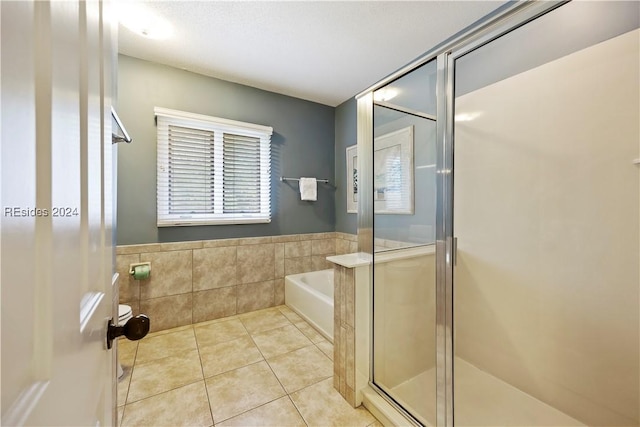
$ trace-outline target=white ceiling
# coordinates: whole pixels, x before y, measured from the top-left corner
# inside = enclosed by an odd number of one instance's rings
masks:
[[[119,53],[184,69],[206,75],[332,106],[336,106],[385,77],[470,24],[502,5],[504,1],[258,1],[145,1],[142,6],[168,20],[174,28],[173,36],[166,40],[154,40],[142,37],[121,26],[119,30]]]

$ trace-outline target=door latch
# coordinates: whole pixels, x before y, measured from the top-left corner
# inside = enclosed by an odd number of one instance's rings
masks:
[[[148,334],[150,327],[150,319],[146,315],[142,314],[131,318],[122,326],[115,326],[112,319],[109,320],[107,330],[107,348],[111,349],[113,340],[120,336],[124,336],[130,340],[139,340],[143,338]]]

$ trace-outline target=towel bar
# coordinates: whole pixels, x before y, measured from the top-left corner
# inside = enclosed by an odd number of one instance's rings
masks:
[[[112,131],[112,144],[115,143],[122,142],[131,143],[132,139],[127,132],[119,117],[113,107],[111,107],[111,113],[112,117],[115,121],[117,126],[122,132],[122,137],[116,133]]]
[[[299,178],[281,177],[280,176],[280,181],[299,181]],[[329,183],[329,180],[327,179],[317,179],[317,182],[325,183]]]

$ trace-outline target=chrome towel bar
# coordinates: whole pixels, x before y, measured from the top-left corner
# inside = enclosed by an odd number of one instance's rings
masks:
[[[280,180],[281,182],[286,181],[299,181],[299,178],[281,177],[280,176]],[[317,182],[325,183],[329,183],[329,180],[327,179],[317,179]]]
[[[127,132],[125,128],[113,107],[111,107],[111,114],[121,132],[122,132],[122,136],[112,131],[112,143],[116,143],[121,142],[131,143],[132,139]]]

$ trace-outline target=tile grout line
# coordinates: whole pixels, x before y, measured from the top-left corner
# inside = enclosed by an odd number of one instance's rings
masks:
[[[245,324],[244,324],[241,319],[241,321],[240,321],[243,327],[249,336],[254,345],[258,350],[272,373],[282,388],[284,392],[288,395],[288,392],[276,374],[262,351],[255,341],[253,336],[247,329]],[[289,319],[286,320],[289,321]],[[261,331],[264,332],[266,331]]]
[[[283,316],[294,326],[295,326],[297,330],[311,342],[311,345],[306,346],[283,353],[273,357],[277,357],[297,351],[303,348],[307,348],[313,346],[324,356],[328,358],[332,365],[332,373],[333,371],[333,361],[308,337],[297,327],[296,323],[292,321],[279,309],[278,309]],[[293,393],[300,391],[308,387],[316,384],[329,378],[333,377],[333,373],[331,376],[322,379],[292,392]],[[314,328],[309,324],[302,318],[300,323],[303,322],[309,326]],[[289,396],[290,394],[288,391],[287,393]]]
[[[133,361],[133,363],[131,367],[131,371],[129,381],[127,387],[127,392],[125,397],[125,401],[124,405],[126,406],[128,400],[128,396],[130,391],[131,384],[133,377],[134,369],[136,365],[136,361],[138,353],[139,347],[139,343],[136,343],[134,356]]]
[[[129,387],[127,395],[127,399],[126,405],[137,403],[153,397],[155,397],[180,388],[197,383],[197,382],[201,380],[194,380],[171,388],[167,390],[146,396],[140,399],[128,403],[128,393],[130,392],[131,380],[129,383]],[[134,364],[132,368],[132,373],[133,375],[133,370],[137,364],[145,365],[151,363],[171,357],[175,357],[175,354],[166,356],[142,362],[136,363],[137,355],[139,348],[139,343],[136,349],[136,356],[134,360]],[[196,342],[196,349],[191,349],[183,350],[176,354],[182,354],[193,351],[197,351],[197,339]],[[160,335],[161,336],[168,335],[172,333],[177,333],[186,331],[186,329],[178,331]],[[195,336],[195,331],[193,327],[191,328]]]
[[[193,298],[194,292],[194,267],[195,269],[194,262],[194,249],[190,249],[191,255],[191,323],[193,326],[194,314],[194,296]],[[195,336],[195,331],[194,333],[194,338]]]
[[[290,394],[287,394],[287,397],[294,407],[300,416],[307,427],[309,427],[309,423],[304,417],[300,411],[300,410],[293,400]]]
[[[260,363],[264,361],[267,365],[269,369],[278,382],[282,389],[285,394],[255,407],[247,410],[241,413],[222,421],[223,422],[234,418],[253,410],[273,402],[286,396],[288,397],[288,393],[286,389],[274,371],[259,347],[253,338],[252,334],[248,330],[240,318],[240,322],[243,327],[254,345],[260,354],[263,360],[238,368],[218,374],[219,375],[249,366],[254,365]]]
[[[258,346],[253,337],[246,328],[246,327],[242,321],[241,322],[243,326],[249,335],[250,338],[262,356],[267,365],[274,376],[282,388],[286,396],[293,405],[299,415],[307,427],[309,426],[309,424],[291,398],[290,394],[286,388],[285,388],[280,379],[277,375],[273,369],[271,365]],[[290,322],[288,323],[293,324],[278,308],[278,312]],[[283,396],[277,399],[285,397]],[[272,400],[274,401],[278,399]]]
[[[238,315],[238,296],[239,294],[238,289],[239,285],[238,274],[238,245],[234,245],[233,248],[233,279],[232,284],[233,288],[233,299],[235,303],[232,317]]]
[[[313,341],[310,337],[305,334],[303,330],[298,327],[297,324],[292,322],[292,323],[299,331],[301,333],[313,344],[316,345],[317,343]],[[304,323],[305,324],[309,326],[317,333],[321,336],[324,341],[329,342],[329,340],[327,339],[308,323],[302,319]],[[297,323],[301,323],[303,322],[299,322]]]
[[[212,425],[215,426],[216,422],[214,418],[213,411],[211,405],[211,401],[206,383],[206,378],[202,361],[202,356],[200,350],[200,346],[198,342],[197,335],[195,332],[195,326],[192,330],[194,335],[194,339],[196,343],[196,346],[200,363],[201,373],[202,371],[203,384],[207,398],[207,402],[209,407],[209,412],[211,416]]]
[[[134,369],[136,364],[135,361],[137,357],[138,347],[139,349],[139,343],[136,343],[136,349],[134,354],[133,363],[131,369],[130,377],[127,386],[127,390],[124,401],[123,405],[122,414],[122,418],[123,419],[119,420],[121,424],[124,419],[128,398],[128,396],[133,376]],[[116,394],[116,401],[117,399],[117,392]],[[118,358],[118,363],[121,363],[120,362]],[[119,351],[119,347],[118,345],[118,349]],[[119,355],[117,355],[118,357],[119,358]],[[118,379],[115,380],[118,381]]]
[[[309,424],[300,411],[300,410],[291,397],[292,393],[296,393],[306,389],[328,379],[329,377],[325,378],[289,393],[275,373],[269,362],[260,348],[254,340],[254,336],[259,334],[277,329],[290,327],[291,325],[295,326],[297,331],[303,335],[309,341],[309,345],[304,346],[300,348],[291,350],[273,357],[276,358],[299,350],[302,348],[310,348],[312,345],[333,363],[329,357],[318,347],[318,343],[314,342],[301,331],[297,324],[287,317],[283,311],[282,312],[283,305],[279,305],[268,309],[267,310],[280,314],[286,320],[287,324],[274,328],[268,329],[264,331],[256,332],[253,334],[249,332],[243,319],[248,319],[254,316],[249,315],[245,316],[228,316],[233,318],[227,320],[238,320],[256,348],[262,357],[261,361],[256,362],[211,376],[210,378],[220,375],[255,364],[265,361],[270,370],[280,385],[284,393],[283,395],[255,407],[242,412],[231,417],[229,419],[237,417],[248,412],[266,405],[286,396],[293,405],[299,415],[307,427]],[[131,403],[140,402],[150,398],[190,385],[197,383],[195,382],[203,381],[204,384],[210,411],[211,417],[215,424],[210,396],[206,387],[206,378],[202,361],[202,352],[206,346],[202,347],[198,340],[196,332],[196,327],[198,324],[190,325],[191,329],[191,333],[195,340],[196,347],[195,349],[198,353],[202,376],[202,380],[197,380],[173,388],[144,398]],[[141,351],[138,343],[136,350],[133,367],[135,368],[138,354]],[[218,323],[224,323],[224,320],[219,320],[208,324],[215,327]],[[307,323],[303,318],[298,323],[302,325]],[[124,419],[126,404],[123,410],[122,419]],[[186,328],[175,333],[186,332]],[[173,332],[169,332],[166,334],[159,335],[158,337],[170,334]],[[232,340],[227,340],[225,342],[234,341]],[[131,386],[131,382],[129,382],[129,387]],[[200,322],[204,324],[208,322]],[[159,360],[164,358],[156,359],[154,360]],[[220,420],[222,422],[228,420]]]
[[[158,393],[147,396],[138,400],[133,401],[129,403],[127,403],[127,405],[134,404],[145,401],[145,400],[156,397],[181,388],[195,384],[200,381],[204,381],[201,379],[197,380],[194,380],[189,382],[169,389]]]

